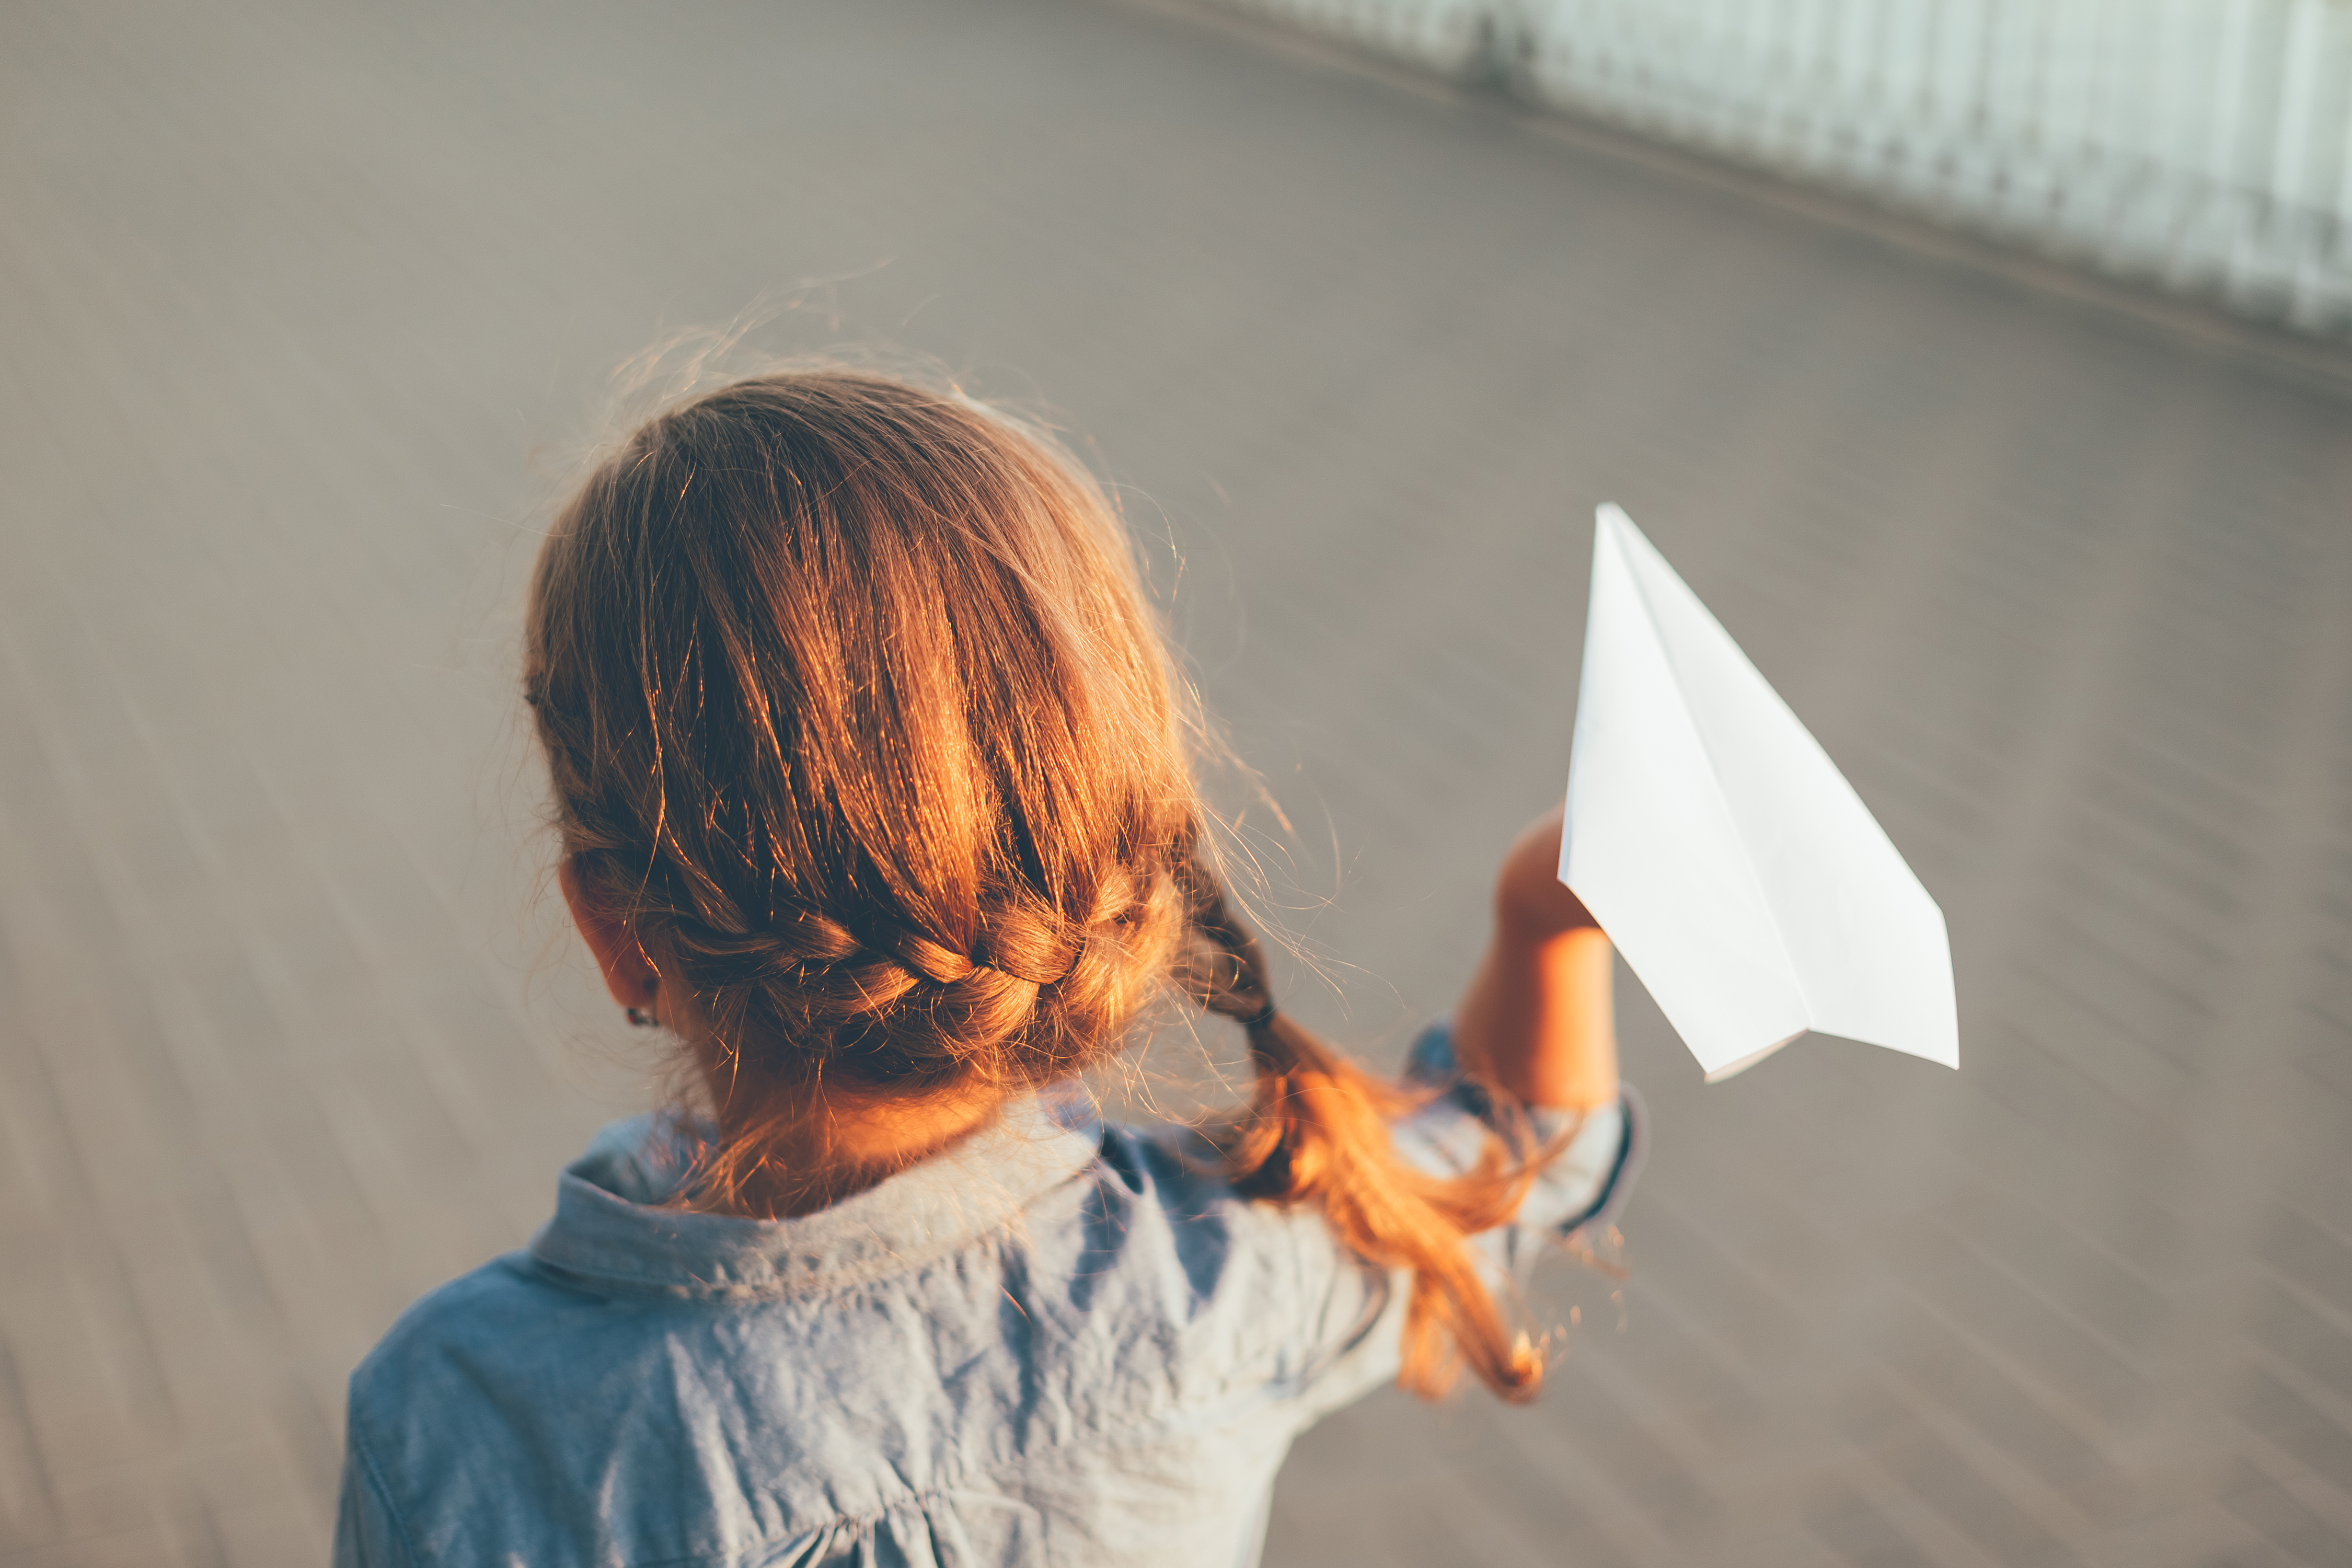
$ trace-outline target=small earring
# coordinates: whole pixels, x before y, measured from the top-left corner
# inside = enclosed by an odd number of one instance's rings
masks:
[[[628,1021],[632,1026],[642,1027],[656,1027],[659,1020],[649,1011],[630,1005],[625,1011]]]

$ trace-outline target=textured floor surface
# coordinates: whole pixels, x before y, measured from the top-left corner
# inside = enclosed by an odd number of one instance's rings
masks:
[[[1819,1041],[1711,1089],[1629,984],[1627,1055],[1657,1114],[1657,1154],[1628,1220],[1629,1284],[1562,1273],[1555,1304],[1581,1308],[1569,1363],[1532,1411],[1376,1399],[1310,1435],[1282,1479],[1270,1563],[1305,1564],[2352,1563],[2352,404],[2250,364],[1567,144],[1484,106],[1307,63],[1225,30],[1076,0],[674,5],[113,5],[0,9],[0,1563],[268,1567],[324,1558],[345,1373],[407,1300],[529,1234],[562,1158],[646,1091],[631,1039],[551,933],[531,769],[513,703],[513,597],[537,508],[620,360],[669,329],[779,300],[774,348],[877,340],[940,357],[986,391],[1051,400],[1148,531],[1207,692],[1296,826],[1278,888],[1327,976],[1296,987],[1315,1019],[1376,1056],[1450,1000],[1474,952],[1493,857],[1564,779],[1592,503],[1622,501],[1817,731],[1948,910],[1959,974],[1965,1071]]]

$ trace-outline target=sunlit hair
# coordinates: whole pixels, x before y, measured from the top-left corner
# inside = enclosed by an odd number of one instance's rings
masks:
[[[1344,1243],[1372,1264],[1412,1271],[1402,1383],[1434,1397],[1466,1366],[1506,1397],[1532,1396],[1542,1356],[1507,1328],[1463,1241],[1509,1218],[1532,1176],[1496,1142],[1471,1174],[1439,1180],[1396,1159],[1385,1123],[1406,1101],[1275,1011],[1261,953],[1213,874],[1173,672],[1121,523],[1083,469],[1040,433],[962,397],[857,371],[827,370],[756,376],[686,401],[646,423],[597,467],[555,520],[532,579],[525,680],[549,763],[564,850],[593,895],[657,963],[665,1004],[688,998],[719,1056],[706,1066],[720,1134],[696,1178],[718,1203],[740,1205],[771,1163],[780,1131],[820,1093],[905,1099],[1025,1089],[1081,1072],[1119,1051],[1141,1009],[1171,985],[1246,1027],[1257,1079],[1252,1102],[1213,1131],[1239,1191],[1274,1204],[1317,1203]]]

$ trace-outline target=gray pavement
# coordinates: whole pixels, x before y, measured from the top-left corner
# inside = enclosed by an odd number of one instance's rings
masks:
[[[1475,948],[1492,858],[1565,775],[1591,506],[1623,502],[1817,731],[1948,910],[1959,974],[1965,1071],[1819,1041],[1710,1089],[1629,982],[1626,1050],[1657,1116],[1657,1154],[1627,1224],[1628,1281],[1561,1269],[1546,1300],[1580,1319],[1554,1387],[1532,1411],[1378,1397],[1309,1436],[1281,1481],[1275,1564],[2255,1564],[2352,1560],[2352,404],[2256,363],[1532,131],[1499,109],[1332,68],[1185,16],[1061,0],[853,0],[755,6],[131,5],[0,10],[0,1563],[276,1565],[320,1561],[331,1531],[342,1377],[407,1300],[528,1235],[584,1135],[646,1095],[646,1063],[562,941],[513,682],[514,596],[535,516],[616,362],[662,334],[815,278],[761,340],[779,351],[878,341],[941,358],[988,392],[1050,399],[1148,531],[1206,692],[1290,816],[1272,896],[1310,952],[1293,989],[1315,1020],[1379,1058],[1451,998]]]

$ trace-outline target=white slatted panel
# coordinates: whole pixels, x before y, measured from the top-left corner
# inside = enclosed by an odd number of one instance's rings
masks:
[[[1225,2],[1450,73],[1479,77],[1572,109],[1805,178],[1852,187],[1919,212],[2336,337],[2352,330],[2352,0],[1229,0]]]

